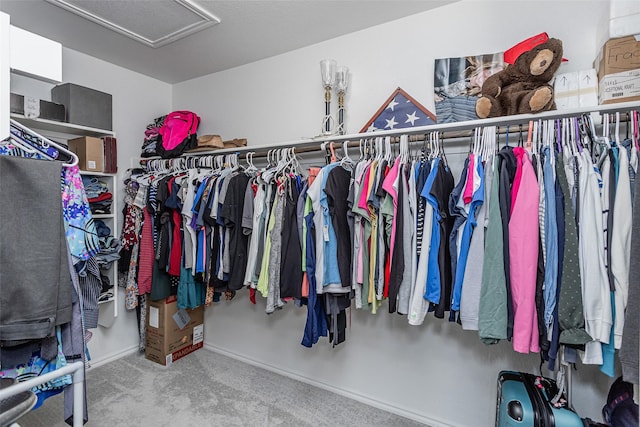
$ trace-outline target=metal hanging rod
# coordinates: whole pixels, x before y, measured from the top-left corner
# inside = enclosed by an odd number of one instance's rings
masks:
[[[451,123],[437,124],[411,128],[406,128],[366,133],[359,133],[343,135],[326,135],[293,141],[281,142],[220,149],[195,153],[184,153],[186,157],[193,157],[229,154],[234,153],[256,152],[265,153],[270,150],[282,148],[295,147],[297,152],[301,153],[303,148],[312,148],[304,151],[316,151],[321,150],[320,143],[328,142],[340,143],[344,141],[349,141],[356,143],[361,139],[370,139],[379,137],[408,135],[410,142],[421,141],[424,136],[434,132],[441,132],[441,137],[446,139],[469,136],[468,131],[481,127],[495,126],[506,130],[506,126],[517,125],[522,125],[524,131],[530,121],[549,120],[580,116],[584,114],[626,112],[633,110],[640,110],[640,101],[594,106],[563,110],[556,110],[533,114],[525,114]],[[156,159],[159,157],[151,157],[145,159]]]

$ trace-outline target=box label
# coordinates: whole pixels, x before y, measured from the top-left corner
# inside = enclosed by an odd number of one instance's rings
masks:
[[[193,344],[195,345],[200,343],[203,342],[203,324],[201,324],[193,327]]]
[[[33,97],[25,96],[24,99],[24,113],[25,117],[32,118],[36,118],[40,116],[40,100]]]
[[[640,69],[611,74],[610,74],[603,77],[600,82],[600,89],[599,93],[601,102],[623,98],[627,98],[631,97],[640,96]]]
[[[173,316],[173,318],[177,325],[180,330],[184,329],[186,325],[188,325],[191,319],[189,315],[186,310],[182,309],[179,309]]]
[[[159,309],[156,307],[150,307],[149,314],[149,326],[156,328],[160,327],[159,326]]]
[[[202,348],[203,347],[203,343],[198,343],[200,344],[193,344],[185,347],[171,354],[172,358],[172,362],[174,362],[193,352],[198,349]]]

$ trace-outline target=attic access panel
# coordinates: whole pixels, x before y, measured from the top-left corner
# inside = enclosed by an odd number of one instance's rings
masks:
[[[220,19],[192,0],[120,0],[116,1],[74,0],[46,0],[46,1],[94,22],[153,48],[158,48],[216,24],[220,23]]]

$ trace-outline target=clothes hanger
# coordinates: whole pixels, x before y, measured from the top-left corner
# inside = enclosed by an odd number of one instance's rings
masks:
[[[475,127],[474,130],[472,138],[470,142],[469,154],[475,154],[477,150],[478,145],[478,141],[480,133],[480,127]]]
[[[376,137],[375,140],[375,160],[379,162],[382,160],[384,154],[383,151],[383,141],[382,137]]]
[[[436,140],[436,144],[438,145],[439,154],[445,167],[448,167],[448,162],[443,145],[443,141],[440,136],[440,132],[436,131],[436,135],[435,136]]]
[[[255,153],[255,152],[252,151],[250,152],[245,153],[245,162],[247,163],[247,167],[245,168],[245,172],[250,173],[258,172],[256,171],[258,170],[255,166],[253,162],[253,157]]]
[[[36,137],[31,133],[22,128],[10,124],[10,134],[12,138],[18,142],[20,146],[37,151],[30,151],[46,155],[46,158],[56,160],[59,156],[59,151],[40,138]]]
[[[509,130],[510,126],[508,124],[506,127],[506,132],[505,147],[509,147]]]
[[[401,165],[406,163],[408,159],[408,136],[406,135],[401,135],[399,140],[398,147],[399,151],[398,156],[399,160],[401,163]]]
[[[620,131],[620,112],[616,112],[615,119],[615,141],[614,141],[616,146],[620,146],[621,145],[620,134],[619,129]]]
[[[38,138],[42,141],[54,147],[67,155],[72,159],[71,163],[63,163],[63,167],[73,167],[78,165],[79,160],[77,155],[63,146],[52,141],[35,132],[30,129],[25,127],[18,122],[13,119],[10,119],[10,124]]]
[[[334,143],[332,140],[329,145],[331,154],[331,159],[330,157],[331,163],[335,163],[337,161],[337,157],[335,153],[334,144]]]
[[[578,149],[578,152],[581,153],[583,152],[583,145],[577,116],[572,118],[573,126],[573,131],[575,136]]]
[[[533,133],[535,126],[535,122],[531,120],[530,120],[528,124],[527,139],[525,146],[526,151],[530,153],[532,152],[533,137]]]
[[[11,146],[20,151],[24,156],[22,157],[31,157],[27,154],[37,154],[43,157],[48,160],[53,160],[53,158],[46,154],[25,143],[24,141],[11,134],[9,137],[2,141],[0,141],[0,145],[7,146]]]
[[[354,163],[350,156],[349,157],[348,148],[348,141],[343,141],[342,146],[343,156],[341,160],[341,164],[344,165],[350,165]]]
[[[632,125],[631,120],[630,113],[628,112],[624,113],[626,114],[627,123],[625,135],[625,140],[630,138],[630,130],[629,130],[631,123]]]
[[[565,132],[565,138],[566,144],[572,157],[577,156],[577,146],[573,132],[574,131],[570,118],[563,118],[563,124]]]
[[[633,132],[632,132],[634,143],[636,147],[637,150],[640,151],[639,140],[639,120],[640,114],[639,112],[634,110],[632,113],[633,118],[632,122],[633,126]]]
[[[523,129],[522,124],[519,124],[519,134],[518,147],[522,147],[523,145]]]
[[[431,159],[435,159],[439,157],[439,147],[436,142],[436,134],[435,132],[431,132],[429,136],[430,136],[430,157]]]

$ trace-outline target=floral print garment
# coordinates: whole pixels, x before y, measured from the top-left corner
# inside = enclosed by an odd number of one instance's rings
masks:
[[[99,253],[100,247],[98,236],[88,202],[79,170],[78,166],[62,167],[61,187],[62,189],[62,202],[63,216],[66,236],[70,252],[76,258],[83,260],[87,260]]]

